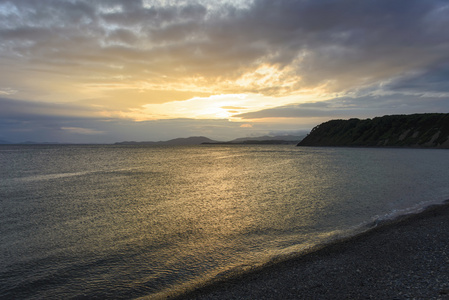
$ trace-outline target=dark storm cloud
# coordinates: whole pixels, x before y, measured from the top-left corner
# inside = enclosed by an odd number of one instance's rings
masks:
[[[101,63],[96,67],[100,73],[107,61],[138,63],[142,69],[150,69],[157,73],[179,78],[196,74],[211,80],[234,79],[263,63],[277,66],[281,72],[286,71],[297,82],[287,92],[306,87],[325,86],[329,89],[340,91],[385,80],[435,63],[448,60],[447,29],[449,25],[449,9],[446,1],[430,0],[367,0],[363,1],[347,0],[280,1],[256,0],[248,8],[236,8],[229,4],[211,7],[197,1],[185,2],[177,6],[166,6],[160,5],[144,6],[142,1],[59,1],[53,0],[25,1],[2,1],[4,18],[0,23],[1,48],[3,53],[27,61],[53,62],[84,65]],[[267,89],[254,83],[247,88],[251,92],[281,93],[282,89]]]
[[[253,58],[285,66],[292,66],[300,79],[297,87],[312,86],[326,83],[340,89],[374,82],[427,64],[441,58],[447,59],[447,32],[442,24],[448,24],[447,9],[441,7],[447,3],[438,1],[278,1],[260,0],[255,2],[250,10],[240,12],[225,19],[220,19],[211,26],[209,32],[216,36],[219,42],[225,41],[230,45],[237,45],[241,49],[249,48],[263,50]]]
[[[186,0],[182,1],[132,0],[0,0],[0,96],[34,101],[0,99],[2,130],[11,129],[7,135],[46,128],[55,135],[105,133],[113,130],[120,132],[119,122],[98,117],[99,110],[64,104],[43,104],[36,101],[86,101],[92,97],[88,92],[76,94],[79,89],[94,90],[103,88],[98,97],[110,97],[132,89],[134,96],[111,100],[127,102],[121,109],[141,106],[146,100],[132,101],[141,88],[158,91],[189,91],[188,98],[199,92],[208,94],[252,93],[276,96],[294,95],[298,92],[346,95],[318,103],[295,104],[239,115],[245,119],[282,117],[297,118],[335,118],[371,116],[396,113],[433,112],[448,112],[449,87],[449,1],[442,0],[255,0],[239,6],[236,1]],[[166,129],[174,135],[178,121],[151,122],[155,136]],[[161,103],[167,100],[148,96],[148,103]],[[123,121],[128,134],[132,136],[131,121]],[[205,121],[210,127],[230,129],[221,122],[219,126]],[[201,122],[189,120],[190,129]],[[99,103],[109,111],[107,99]],[[139,134],[148,128],[139,123]]]
[[[446,94],[449,93],[449,63],[444,64],[438,64],[427,69],[422,71],[418,71],[414,74],[412,74],[405,76],[393,81],[384,87],[395,91],[409,92],[421,94],[426,93],[442,93]]]

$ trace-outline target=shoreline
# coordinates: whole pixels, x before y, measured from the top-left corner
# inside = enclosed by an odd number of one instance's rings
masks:
[[[286,259],[243,274],[206,284],[191,291],[187,291],[183,294],[166,295],[166,299],[408,299],[413,298],[424,299],[449,299],[449,199],[440,204],[430,206],[420,212],[401,216],[395,219],[383,222],[378,226],[351,237],[345,238],[306,252],[296,257]]]

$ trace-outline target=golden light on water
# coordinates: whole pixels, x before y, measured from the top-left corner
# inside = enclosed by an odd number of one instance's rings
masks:
[[[5,220],[16,220],[5,226],[0,226],[0,234],[6,242],[1,244],[9,264],[8,268],[0,270],[6,283],[6,290],[21,299],[41,294],[53,298],[94,296],[107,299],[119,295],[152,295],[181,288],[185,284],[195,284],[252,269],[301,252],[311,246],[328,244],[333,239],[355,234],[397,214],[408,213],[446,197],[448,191],[440,188],[446,185],[448,170],[441,162],[447,159],[447,152],[416,149],[309,148],[272,145],[211,145],[176,147],[123,146],[103,145],[29,145],[25,147],[5,146],[1,157],[3,180],[4,212]],[[55,272],[62,275],[62,281],[44,280],[36,285],[36,278],[54,278]],[[64,127],[68,131],[82,131],[84,128]]]

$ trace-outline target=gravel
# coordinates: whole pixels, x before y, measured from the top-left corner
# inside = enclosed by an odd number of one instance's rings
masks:
[[[178,297],[180,299],[377,299],[449,299],[449,204],[432,207],[421,213],[390,222],[357,236],[325,247],[314,252],[269,266],[262,269],[204,287]]]

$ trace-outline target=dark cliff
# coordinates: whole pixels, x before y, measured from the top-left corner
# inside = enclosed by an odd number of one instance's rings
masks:
[[[373,147],[406,147],[429,148],[449,148],[449,114],[430,113],[428,114],[398,115],[386,116],[363,120],[358,119],[340,120],[332,120],[321,124],[315,127],[297,146],[350,146]]]

